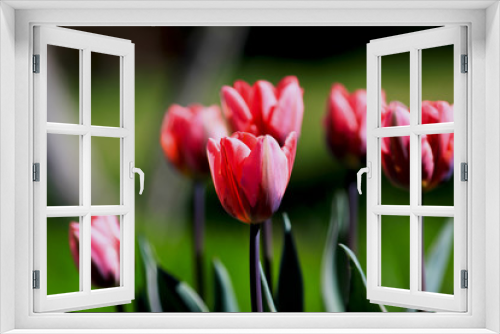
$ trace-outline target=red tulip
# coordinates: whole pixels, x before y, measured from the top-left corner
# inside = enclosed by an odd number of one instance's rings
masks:
[[[245,223],[260,223],[271,217],[279,207],[289,181],[295,157],[297,141],[297,136],[294,131],[285,139],[285,143],[281,148],[275,139],[269,135],[256,137],[250,133],[238,132],[232,136],[223,138],[219,141],[210,139],[207,148],[211,172],[217,194],[220,201],[225,210],[232,216]]]
[[[252,86],[241,80],[236,81],[233,87],[227,86],[223,86],[221,91],[222,107],[226,118],[233,132],[240,131],[252,133],[257,136],[266,135],[272,135],[282,146],[291,132],[296,132],[299,137],[302,124],[304,107],[303,102],[303,90],[299,85],[298,79],[294,76],[287,76],[281,80],[276,89],[269,81],[259,80]]]
[[[453,134],[436,134],[432,135],[421,135],[421,142],[422,166],[422,188],[427,191],[432,189],[450,177],[453,172],[453,145],[454,139]],[[408,136],[404,137],[386,137],[382,139],[381,155],[382,161],[382,167],[387,177],[393,184],[402,188],[409,189],[409,165],[410,140]],[[447,102],[441,101],[434,102],[428,101],[422,101],[422,124],[448,122],[453,121],[453,109]],[[382,114],[382,126],[400,126],[409,125],[410,113],[406,106],[399,102],[392,102],[385,109]]]
[[[366,154],[366,121],[367,103],[366,90],[362,89],[349,93],[341,83],[336,83],[332,86],[327,103],[327,112],[324,121],[324,126],[326,130],[326,140],[332,153],[339,159],[343,161],[351,168],[357,168],[364,161]]]
[[[160,142],[166,157],[174,167],[186,175],[196,178],[201,178],[209,174],[209,169],[206,151],[206,146],[209,138],[219,139],[227,135],[227,130],[220,109],[216,106],[204,107],[198,104],[194,104],[187,107],[183,107],[175,104],[169,108],[164,117],[161,132]]]
[[[120,286],[120,222],[116,216],[93,216],[91,219],[91,275],[92,283],[97,286],[102,288]],[[79,249],[80,231],[79,224],[75,222],[71,222],[69,228],[69,239],[70,249],[76,266],[79,267]]]

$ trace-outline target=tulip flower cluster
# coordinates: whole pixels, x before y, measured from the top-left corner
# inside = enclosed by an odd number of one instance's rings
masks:
[[[432,190],[441,183],[449,179],[453,172],[454,142],[454,133],[445,133],[443,134],[421,135],[422,185],[422,190],[427,191]],[[409,189],[409,165],[410,148],[409,137],[390,137],[382,139],[381,156],[383,169],[385,174],[392,183],[397,186],[405,189]],[[440,123],[453,121],[453,108],[446,101],[422,101],[422,124]],[[409,125],[410,112],[406,106],[399,102],[392,102],[385,109],[382,114],[382,126],[400,126]]]
[[[327,111],[324,122],[327,143],[332,153],[349,167],[353,169],[361,166],[366,155],[366,91],[361,89],[350,94],[342,84],[336,83],[332,87],[327,104]],[[431,190],[450,177],[453,172],[453,160],[454,134],[446,134],[421,135],[422,165],[422,188],[426,191]],[[393,184],[404,189],[409,189],[409,152],[410,148],[409,137],[387,137],[382,139],[381,156],[384,173]],[[422,124],[453,122],[453,107],[444,101],[422,101]],[[410,125],[409,110],[403,103],[395,101],[386,104],[384,92],[383,94],[381,122],[383,127]]]

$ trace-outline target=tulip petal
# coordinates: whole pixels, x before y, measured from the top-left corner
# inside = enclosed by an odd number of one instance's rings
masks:
[[[79,240],[80,234],[79,223],[75,222],[70,222],[69,227],[69,240],[70,250],[75,264],[78,269],[79,267]]]
[[[248,106],[243,97],[239,94],[237,90],[233,88],[228,86],[223,86],[221,93],[222,105],[224,114],[230,125],[233,131],[249,131],[253,116]]]
[[[284,89],[290,85],[294,85],[299,86],[299,82],[297,77],[295,76],[287,76],[282,79],[281,79],[276,88],[278,97],[281,97],[282,94]]]
[[[253,90],[252,92],[252,86],[250,85],[246,82],[242,80],[238,80],[233,84],[234,89],[238,92],[245,102],[249,108],[250,110],[251,108]]]
[[[257,136],[256,138],[253,134],[246,132],[237,132],[230,137],[237,139],[241,141],[252,151],[257,143]]]
[[[272,108],[269,118],[265,123],[268,128],[268,132],[279,141],[282,145],[290,132],[295,131],[299,137],[300,135],[303,117],[304,107],[302,93],[301,89],[295,81],[282,88],[279,99],[275,108]]]
[[[421,153],[422,165],[421,169],[422,177],[422,186],[424,189],[428,187],[433,177],[434,167],[434,156],[431,146],[427,140],[428,136],[423,135],[421,139]]]
[[[289,176],[290,178],[291,174],[293,167],[296,154],[297,142],[297,134],[293,131],[287,138],[285,142],[285,144],[282,148],[283,151],[287,159],[288,163]]]
[[[168,110],[163,119],[161,134],[161,145],[165,154],[171,163],[180,170],[182,170],[184,165],[184,157],[181,150],[181,145],[182,141],[177,135],[182,134],[189,130],[189,126],[192,115],[191,111],[189,109],[176,105],[172,105]]]
[[[272,84],[267,81],[259,80],[254,84],[253,89],[253,98],[252,107],[251,111],[254,119],[254,125],[255,123],[262,133],[264,133],[264,131],[262,123],[268,122],[272,110],[276,106],[277,102],[276,93],[275,89]]]
[[[288,160],[284,153],[277,142],[273,137],[268,135],[258,138],[257,144],[243,164],[241,179],[241,186],[252,209],[252,222],[261,222],[270,217],[278,208],[285,191],[289,178]]]
[[[325,120],[325,124],[327,132],[327,136],[328,142],[333,152],[335,152],[338,157],[342,159],[350,152],[349,147],[355,147],[356,153],[359,148],[359,136],[358,134],[359,124],[352,108],[349,102],[347,93],[344,87],[337,84],[332,87],[327,106],[328,111]]]
[[[220,150],[221,154],[220,165],[220,169],[222,185],[225,189],[225,193],[223,197],[219,196],[219,199],[228,213],[244,222],[250,223],[250,220],[248,202],[243,193],[239,182],[242,171],[242,163],[250,153],[248,146],[239,140],[234,138],[223,138],[220,142]]]

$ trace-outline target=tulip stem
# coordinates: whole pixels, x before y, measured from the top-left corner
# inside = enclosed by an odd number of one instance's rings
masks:
[[[262,232],[263,236],[263,243],[264,263],[264,270],[269,289],[272,293],[273,289],[272,284],[273,280],[272,279],[272,272],[273,250],[272,242],[273,240],[272,219],[270,218],[263,223],[263,228]]]
[[[359,196],[357,192],[357,187],[356,182],[350,182],[348,186],[349,215],[348,243],[348,246],[355,254],[357,250],[357,236],[358,214],[359,200]]]
[[[259,242],[260,236],[260,232],[261,224],[257,223],[258,224],[250,224],[250,281],[251,303],[252,312],[263,312],[262,298],[261,289],[260,266]]]
[[[193,226],[194,261],[195,267],[194,268],[196,287],[199,294],[202,299],[204,298],[204,274],[203,265],[204,241],[205,219],[205,185],[201,182],[197,181],[194,183],[194,187]]]

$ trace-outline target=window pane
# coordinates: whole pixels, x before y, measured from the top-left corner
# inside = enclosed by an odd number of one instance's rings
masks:
[[[79,192],[80,172],[79,153],[80,141],[79,136],[71,135],[47,134],[47,206],[57,206],[80,205]]]
[[[449,134],[441,134],[425,135],[421,137],[422,179],[422,205],[445,206],[454,206],[454,133]]]
[[[421,50],[422,77],[421,81],[422,97],[422,109],[421,120],[422,124],[434,123],[453,122],[454,84],[453,66],[454,64],[454,54],[453,45],[439,47]]]
[[[92,190],[91,194],[92,198],[92,205],[121,205],[120,192],[120,144],[121,139],[117,138],[97,137],[92,137],[91,142],[91,151],[92,156],[91,160],[92,168],[91,172],[92,184]]]
[[[410,288],[410,220],[408,216],[381,216],[381,286],[388,287],[406,289]]]
[[[47,218],[47,294],[51,295],[56,294],[74,292],[80,291],[79,280],[79,241],[80,217],[64,217],[62,218]]]
[[[454,227],[454,223],[453,218],[439,217],[421,217],[424,252],[423,279],[422,291],[450,294],[454,293],[453,267]]]
[[[92,284],[93,289],[107,288],[120,286],[120,261],[121,217],[117,216],[92,216],[91,221],[91,260],[92,266],[91,270]]]
[[[80,50],[50,45],[47,45],[47,121],[52,122],[80,124],[79,109],[79,90],[80,54]]]
[[[409,125],[409,113],[408,108],[410,101],[410,52],[404,52],[404,53],[389,55],[381,57],[381,73],[382,97],[384,101],[384,95],[387,108],[383,108],[381,115],[381,127]]]
[[[381,205],[410,205],[409,187],[410,167],[409,160],[410,136],[404,136],[402,137],[385,137],[380,139],[381,147],[381,171],[382,175],[381,182]]]
[[[100,53],[92,52],[91,57],[91,121],[92,125],[120,127],[120,57]]]

